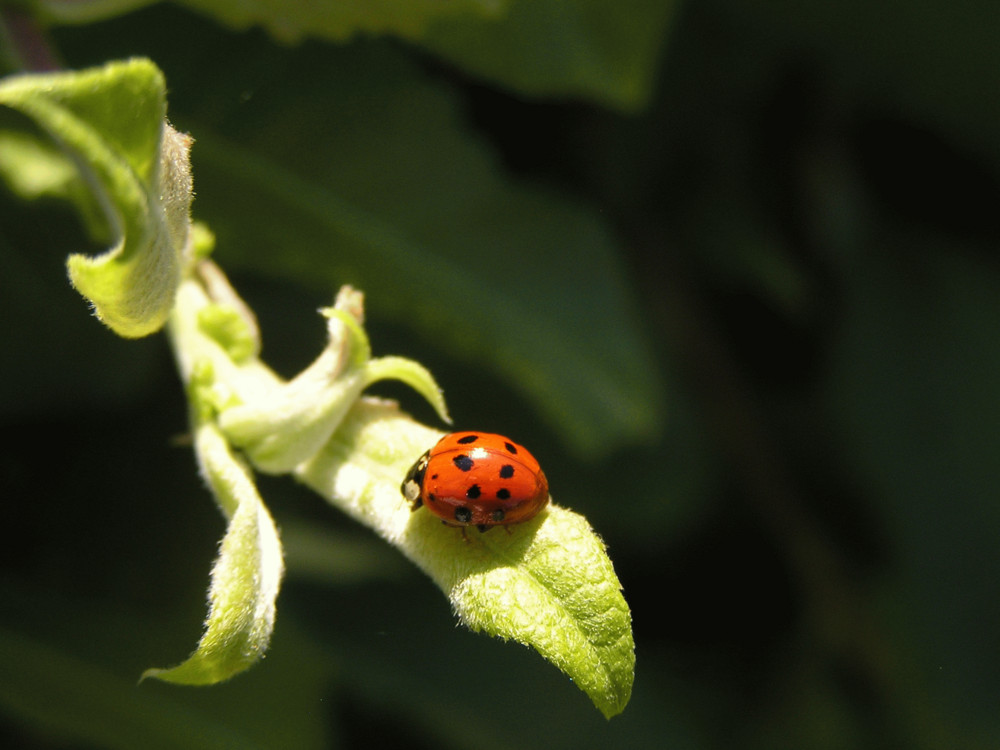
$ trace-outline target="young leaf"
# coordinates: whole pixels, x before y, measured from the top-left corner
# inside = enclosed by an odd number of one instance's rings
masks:
[[[483,533],[446,526],[428,512],[413,512],[400,493],[399,484],[410,464],[441,434],[416,424],[393,405],[364,397],[349,413],[331,441],[314,460],[296,470],[296,475],[328,500],[386,538],[429,575],[447,595],[460,619],[472,629],[531,646],[570,677],[608,718],[621,712],[630,698],[634,670],[634,651],[630,612],[603,544],[582,516],[554,504],[529,522]]]
[[[442,392],[430,372],[416,361],[397,356],[386,356],[368,361],[365,370],[365,386],[380,380],[391,379],[405,383],[419,393],[434,409],[440,419],[447,424],[452,423]]]
[[[156,331],[166,322],[184,265],[192,190],[188,158],[190,139],[166,125],[165,84],[161,72],[148,60],[137,59],[79,72],[15,76],[0,82],[0,104],[27,115],[60,146],[78,166],[80,176],[100,198],[115,245],[98,258],[72,254],[67,263],[71,282],[93,304],[96,315],[122,337],[140,337]]]
[[[195,652],[183,664],[167,669],[152,668],[142,675],[180,684],[211,684],[227,679],[254,664],[266,651],[274,625],[276,599],[283,571],[282,549],[274,523],[259,496],[249,470],[234,454],[214,421],[196,415],[195,446],[202,472],[229,522],[213,571],[209,594],[210,608],[204,633]],[[204,397],[193,392],[211,385],[209,377],[197,377],[189,389],[195,401]],[[193,411],[210,410],[206,404],[194,403]]]
[[[317,453],[335,431],[346,413],[367,386],[381,379],[397,379],[407,383],[427,398],[442,418],[449,421],[441,391],[428,371],[417,363],[397,356],[371,360],[368,338],[361,324],[363,317],[363,295],[350,287],[342,287],[334,307],[320,310],[328,321],[328,344],[314,362],[289,382],[274,385],[238,404],[230,405],[220,413],[220,425],[230,440],[244,450],[257,468],[270,473],[287,473]]]
[[[170,328],[181,371],[194,400],[200,460],[208,467],[210,458],[226,469],[220,476],[236,478],[220,484],[215,493],[224,500],[250,481],[246,470],[233,458],[225,441],[230,432],[256,440],[273,436],[281,450],[294,445],[297,421],[282,421],[286,413],[309,416],[315,398],[327,391],[339,393],[340,403],[324,402],[319,409],[337,413],[337,425],[314,454],[295,467],[294,474],[332,503],[378,532],[426,571],[448,595],[457,613],[470,627],[530,645],[571,677],[608,718],[622,711],[630,696],[634,666],[630,613],[603,545],[583,517],[553,505],[534,519],[490,536],[444,526],[429,513],[413,513],[398,487],[409,466],[441,433],[416,423],[391,403],[357,396],[356,385],[384,375],[416,381],[422,390],[441,396],[427,373],[396,358],[379,359],[374,373],[366,373],[368,348],[361,325],[361,296],[349,289],[341,291],[335,309],[326,311],[330,326],[330,344],[301,382],[282,383],[258,360],[234,363],[224,342],[233,340],[231,319],[226,322],[221,342],[201,325],[204,311],[220,304],[240,309],[222,276],[212,281],[211,263],[203,262],[197,277],[183,281]],[[216,610],[214,605],[209,628],[197,653],[179,673],[184,680],[203,676],[202,654],[217,660],[208,647]],[[239,418],[224,431],[215,427],[214,414],[238,414]],[[250,483],[246,500],[240,499],[237,508],[256,499]],[[347,391],[336,387],[341,380],[351,384]]]

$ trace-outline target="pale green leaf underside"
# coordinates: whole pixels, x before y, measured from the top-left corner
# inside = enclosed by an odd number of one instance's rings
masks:
[[[335,306],[320,311],[327,320],[328,344],[314,362],[288,382],[257,380],[251,392],[235,397],[238,402],[226,406],[219,417],[219,424],[228,439],[245,452],[257,469],[271,473],[287,473],[317,453],[334,433],[344,416],[366,387],[379,380],[393,379],[405,382],[425,397],[443,419],[448,419],[443,395],[430,373],[418,363],[399,357],[370,358],[370,344],[359,318],[363,318],[363,295],[350,287],[343,287],[338,295]],[[197,315],[200,324],[204,318],[204,310]]]
[[[274,523],[258,494],[250,471],[233,453],[218,427],[213,422],[204,422],[195,429],[195,448],[203,473],[224,512],[229,516],[229,524],[213,569],[209,593],[210,607],[204,633],[194,653],[183,664],[167,669],[148,669],[143,676],[182,684],[212,684],[226,679],[253,665],[267,650],[275,620],[275,603],[283,571],[282,549]]]
[[[158,330],[166,320],[179,282],[186,242],[191,189],[187,160],[188,140],[165,125],[165,83],[159,70],[148,60],[136,59],[78,72],[15,76],[0,82],[0,103],[31,118],[75,162],[80,178],[101,203],[114,245],[101,256],[70,255],[67,265],[72,284],[91,302],[98,317],[121,336],[140,337]],[[32,168],[52,170],[36,151],[27,154]],[[39,174],[39,179],[52,180],[54,176]]]
[[[629,700],[634,672],[634,647],[631,630],[631,616],[604,545],[582,516],[554,504],[530,522],[483,533],[449,527],[424,509],[413,512],[400,493],[399,484],[410,463],[441,434],[416,424],[391,405],[363,398],[348,415],[334,439],[313,461],[297,470],[297,476],[337,506],[372,528],[399,548],[444,590],[462,621],[473,629],[531,646],[570,677],[608,718],[621,712]]]
[[[435,572],[443,588],[450,591],[450,599],[459,617],[471,628],[530,645],[573,679],[607,717],[620,713],[629,699],[634,663],[630,613],[604,546],[584,517],[554,505],[537,521],[529,524],[521,534],[487,534],[478,539],[487,552],[472,556],[465,571],[441,565]]]
[[[274,625],[276,599],[283,571],[282,549],[275,526],[256,489],[253,474],[243,455],[259,470],[285,473],[321,450],[369,381],[401,373],[421,381],[421,389],[440,398],[440,392],[427,371],[409,366],[402,360],[368,374],[370,345],[360,321],[363,317],[363,295],[349,287],[342,288],[333,307],[321,311],[327,322],[328,343],[313,363],[291,381],[282,381],[251,353],[260,351],[254,320],[219,269],[208,260],[193,267],[191,276],[182,282],[168,329],[191,403],[195,450],[203,476],[230,523],[212,572],[210,608],[203,637],[191,657],[175,668],[147,670],[144,676],[185,684],[210,684],[224,680],[254,664],[266,651]],[[243,450],[238,457],[230,441]]]

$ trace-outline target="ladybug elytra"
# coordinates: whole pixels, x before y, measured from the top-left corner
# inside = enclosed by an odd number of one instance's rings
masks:
[[[525,521],[533,517],[548,503],[549,497],[547,480],[536,459],[522,446],[501,435],[481,432],[458,432],[446,435],[432,448],[424,453],[409,470],[401,486],[401,492],[415,511],[423,505],[447,525],[461,527],[476,526],[481,532],[498,525],[507,525]]]

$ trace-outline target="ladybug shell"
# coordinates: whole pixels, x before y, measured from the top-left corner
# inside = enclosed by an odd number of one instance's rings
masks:
[[[523,522],[535,516],[549,501],[547,480],[536,459],[522,446],[501,435],[477,432],[459,432],[447,435],[421,457],[409,471],[401,487],[402,494],[412,503],[413,511],[424,505],[447,524],[453,526],[477,526],[481,532],[493,526]]]

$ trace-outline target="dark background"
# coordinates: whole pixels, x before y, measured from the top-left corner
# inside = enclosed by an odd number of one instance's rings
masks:
[[[271,652],[253,671],[212,689],[134,683],[143,668],[179,662],[196,643],[210,564],[225,525],[199,481],[185,440],[186,408],[164,336],[129,343],[100,327],[65,279],[64,258],[85,243],[83,229],[65,206],[0,194],[0,308],[3,534],[0,577],[0,735],[13,747],[262,747],[995,748],[1000,742],[1000,551],[1000,262],[999,12],[992,3],[767,3],[720,0],[681,5],[665,27],[649,97],[624,109],[580,96],[517,91],[397,39],[277,44],[257,29],[237,33],[177,7],[159,6],[91,25],[54,27],[49,40],[69,69],[139,54],[151,57],[167,74],[171,122],[194,135],[195,214],[220,235],[216,258],[261,317],[266,361],[290,376],[323,344],[315,308],[328,304],[338,283],[360,283],[368,294],[368,328],[375,351],[417,358],[436,374],[459,425],[510,433],[541,459],[557,500],[586,515],[606,541],[633,611],[638,661],[633,699],[623,715],[607,723],[572,684],[534,653],[458,629],[440,592],[391,549],[287,480],[262,478],[261,491],[284,531],[289,568]],[[268,94],[311,91],[336,139],[338,90],[325,91],[323,71],[349,66],[361,91],[381,83],[363,62],[400,58],[453,102],[463,127],[488,151],[497,175],[567,197],[610,227],[634,320],[635,352],[619,361],[624,372],[638,362],[650,381],[648,426],[630,433],[627,422],[592,450],[503,368],[465,352],[448,333],[451,289],[422,288],[415,295],[439,304],[443,315],[411,319],[393,267],[367,269],[317,229],[264,214],[216,154],[219,134],[239,145],[263,142],[295,172],[317,147],[286,128]],[[601,294],[555,274],[539,282],[583,305]],[[250,236],[263,220],[297,247],[280,251]],[[382,387],[423,421],[435,418],[413,393]],[[551,256],[573,268],[573,248],[555,245]],[[582,333],[596,352],[616,343]],[[575,309],[555,326],[572,332]],[[389,153],[374,171],[399,168]]]

